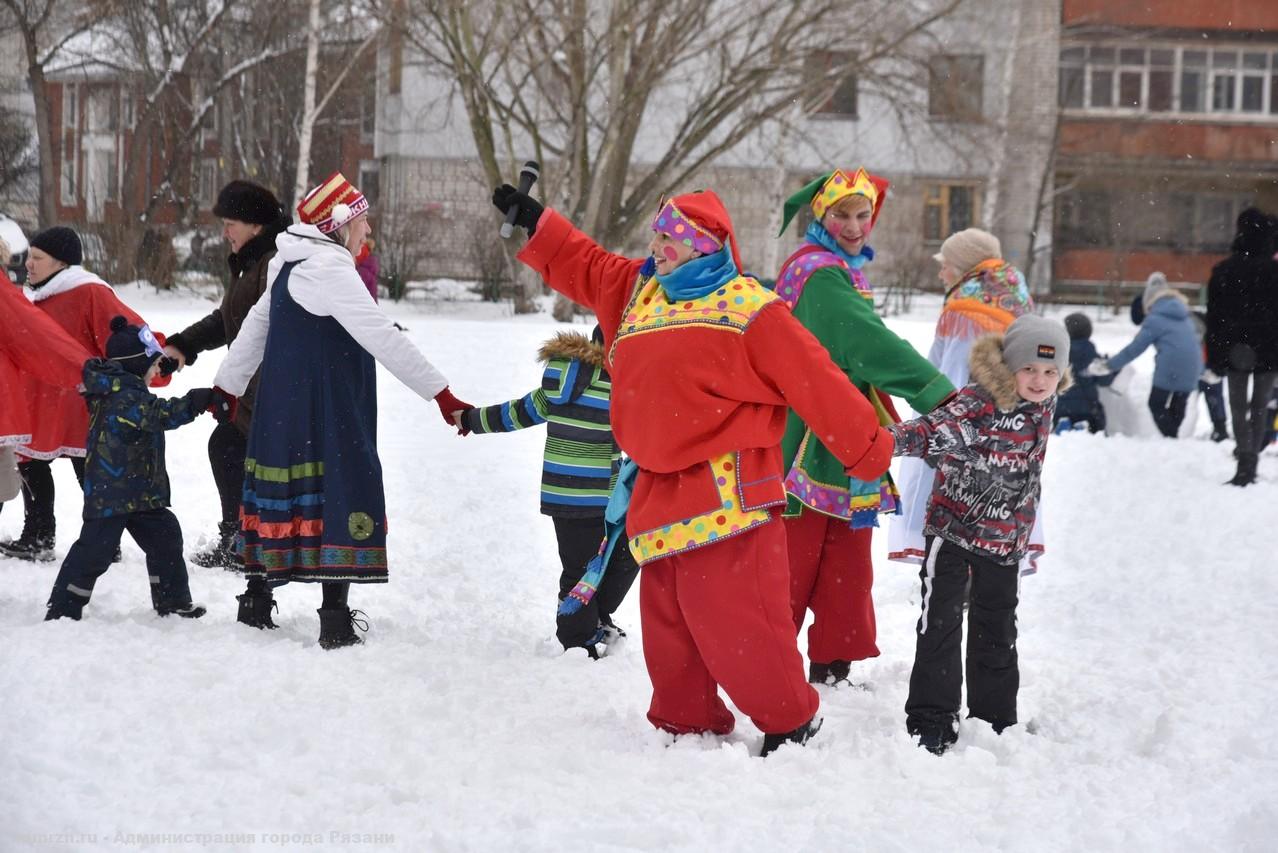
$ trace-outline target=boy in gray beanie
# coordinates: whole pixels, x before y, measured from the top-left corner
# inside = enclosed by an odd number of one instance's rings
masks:
[[[1069,336],[1063,324],[1028,313],[1016,319],[1003,335],[989,335],[974,343],[970,358],[971,382],[949,403],[924,416],[887,427],[895,439],[895,455],[922,457],[937,469],[925,517],[926,559],[921,570],[922,606],[916,629],[916,654],[906,706],[908,732],[919,738],[919,745],[940,756],[956,741],[964,667],[960,637],[965,592],[971,580],[967,664],[969,717],[985,720],[998,732],[1016,723],[1016,700],[1019,684],[1015,613],[1021,559],[1026,556],[1040,496],[1040,477],[1058,392],[1068,387]]]

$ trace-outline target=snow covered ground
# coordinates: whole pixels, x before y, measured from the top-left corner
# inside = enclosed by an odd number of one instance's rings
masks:
[[[1261,484],[1244,490],[1221,485],[1232,473],[1231,445],[1204,441],[1205,415],[1184,441],[1071,434],[1052,439],[1045,479],[1049,560],[1022,588],[1020,715],[1025,724],[996,737],[987,725],[965,721],[957,747],[940,760],[914,747],[904,731],[903,713],[918,600],[915,568],[879,561],[876,590],[882,656],[854,670],[869,689],[822,689],[823,730],[809,746],[755,759],[761,736],[744,717],[729,738],[670,740],[645,721],[648,687],[640,646],[636,593],[618,613],[630,644],[598,663],[556,647],[552,618],[558,566],[551,523],[536,513],[542,432],[458,438],[440,421],[437,410],[382,373],[380,438],[390,516],[391,584],[351,591],[373,623],[365,646],[329,653],[316,646],[318,587],[297,584],[278,591],[280,630],[262,633],[235,624],[236,575],[191,566],[191,586],[211,612],[200,621],[158,620],[150,611],[142,553],[126,538],[123,561],[101,579],[83,622],[40,622],[57,565],[0,559],[0,850],[614,850],[1271,850],[1278,833],[1278,743],[1268,716],[1278,682],[1278,558],[1278,452],[1261,458]],[[546,316],[512,318],[501,307],[454,302],[387,306],[465,399],[480,405],[520,396],[538,381],[535,346],[555,328]],[[168,466],[189,553],[213,531],[218,507],[204,447],[213,424],[208,418],[169,434]],[[207,300],[128,287],[121,294],[160,330],[176,330],[212,308]],[[55,463],[60,557],[78,533],[79,498],[68,462]],[[892,326],[926,352],[938,305],[926,299]],[[1094,316],[1099,350],[1112,353],[1135,332],[1127,319]],[[220,358],[215,352],[178,375],[173,393],[209,381]],[[1141,408],[1153,358],[1137,361],[1129,393]],[[0,537],[18,534],[22,514],[11,504],[0,515]]]

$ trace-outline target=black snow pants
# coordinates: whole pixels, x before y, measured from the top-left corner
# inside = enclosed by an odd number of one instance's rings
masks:
[[[611,624],[611,616],[621,604],[637,576],[638,567],[624,539],[615,546],[600,587],[587,605],[570,615],[557,617],[557,637],[565,649],[586,646],[596,634],[601,624]],[[590,560],[597,554],[604,535],[604,518],[555,518],[554,522],[562,568],[559,583],[558,599],[562,601],[581,579]]]
[[[916,652],[906,705],[907,729],[912,734],[953,726],[958,717],[964,673],[961,643],[964,593],[971,580],[966,669],[969,716],[985,720],[998,731],[1017,722],[1016,703],[1019,682],[1016,613],[1020,569],[1015,565],[1004,565],[972,553],[938,537],[927,538],[927,557],[920,573],[922,584],[921,616],[916,627]]]
[[[109,567],[122,535],[126,528],[145,553],[153,606],[158,610],[181,608],[191,603],[187,569],[183,558],[181,529],[176,517],[167,507],[152,510],[84,520],[79,539],[73,544],[58,573],[48,605],[62,614],[78,618],[83,607],[89,601],[96,581]]]

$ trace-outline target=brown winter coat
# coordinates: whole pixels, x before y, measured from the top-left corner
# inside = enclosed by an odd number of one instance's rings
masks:
[[[920,418],[887,427],[895,439],[895,454],[922,457],[935,464],[936,475],[925,518],[924,535],[938,537],[1001,564],[1014,565],[1026,554],[1040,496],[1040,477],[1057,398],[1054,394],[1042,403],[1031,403],[1017,396],[1014,376],[1003,360],[1003,335],[989,335],[974,343],[970,357],[971,381],[951,402]],[[1058,394],[1071,386],[1068,368],[1058,387]]]
[[[235,339],[248,313],[267,288],[267,272],[270,261],[276,254],[275,239],[289,223],[283,223],[265,227],[262,233],[245,243],[238,253],[228,256],[228,265],[232,274],[220,307],[179,333],[168,338],[166,342],[180,350],[188,363],[193,363],[200,352],[230,345]],[[235,424],[242,434],[248,435],[259,377],[255,375],[239,400]]]

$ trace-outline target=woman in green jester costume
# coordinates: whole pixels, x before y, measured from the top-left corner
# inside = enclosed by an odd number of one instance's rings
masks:
[[[799,248],[786,260],[777,278],[776,294],[790,305],[797,319],[825,346],[835,363],[872,402],[883,425],[899,421],[888,395],[902,397],[917,411],[928,412],[954,394],[954,385],[910,345],[886,327],[876,313],[864,266],[875,256],[867,241],[882,209],[889,182],[860,169],[836,169],[808,183],[785,202],[781,234],[800,209],[807,205],[815,216]],[[808,634],[809,681],[838,684],[848,679],[851,662],[878,656],[872,589],[871,534],[879,513],[897,512],[899,496],[889,474],[868,482],[848,478],[844,467],[797,414],[790,411],[782,446],[786,468],[787,507],[784,516],[790,561],[792,614],[797,633],[810,609],[814,618]]]

